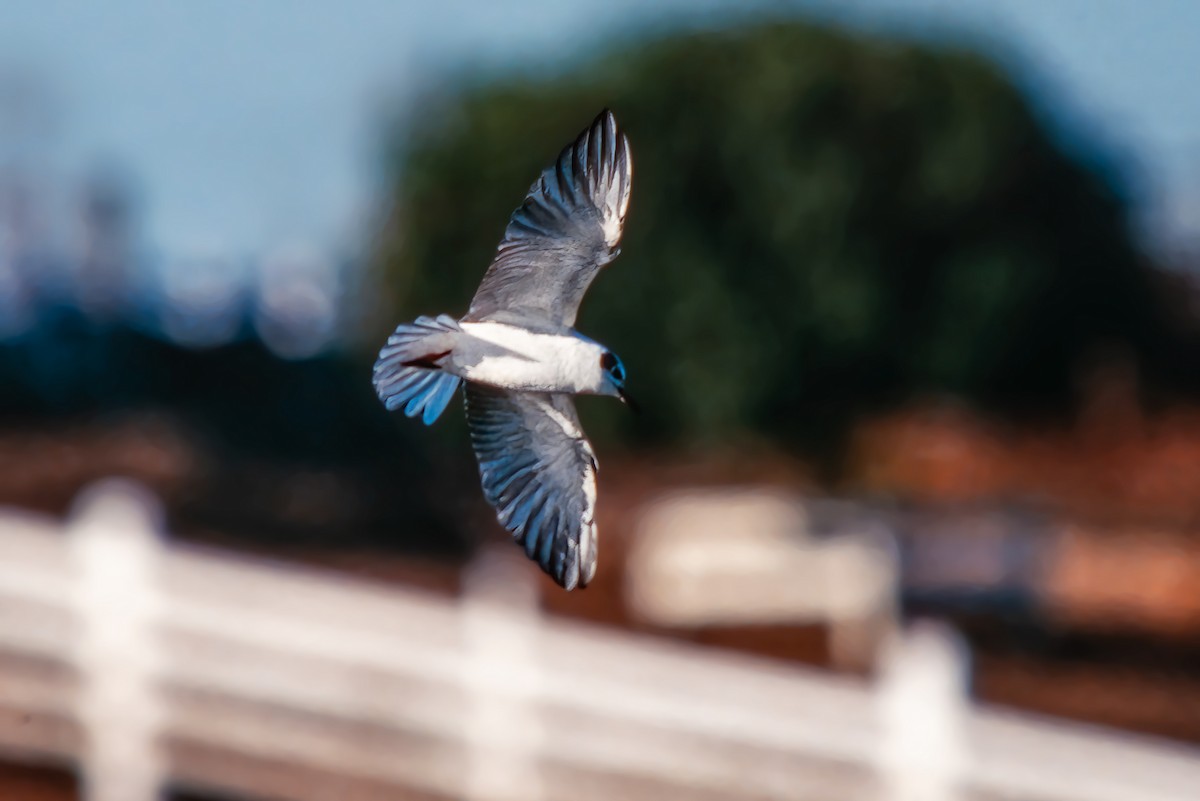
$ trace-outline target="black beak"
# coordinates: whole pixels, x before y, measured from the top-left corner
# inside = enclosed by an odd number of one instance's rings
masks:
[[[640,414],[640,407],[627,393],[623,388],[618,389],[618,395],[620,399],[630,410],[636,414]]]

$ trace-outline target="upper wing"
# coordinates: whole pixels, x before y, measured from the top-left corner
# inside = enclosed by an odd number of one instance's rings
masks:
[[[628,140],[607,109],[561,153],[555,165],[545,170],[532,186],[522,206],[514,212],[493,261],[475,295],[465,320],[490,320],[506,322],[541,321],[572,327],[584,294],[598,271],[616,256],[630,197],[632,163]]]
[[[484,496],[497,512],[498,520],[522,543],[528,556],[538,561],[544,571],[567,590],[588,585],[596,570],[596,527],[594,518],[597,464],[591,447],[585,438],[569,395],[507,392],[467,382],[466,387],[466,409],[471,438],[478,459]]]

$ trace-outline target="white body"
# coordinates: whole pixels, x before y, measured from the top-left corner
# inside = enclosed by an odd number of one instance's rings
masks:
[[[578,336],[567,334],[536,333],[520,327],[491,322],[463,322],[452,352],[442,369],[471,381],[517,391],[578,393],[600,393],[604,385],[601,358],[605,350],[601,345]]]
[[[629,201],[632,165],[628,140],[607,108],[543,171],[511,218],[463,321],[446,315],[422,316],[393,330],[374,365],[372,383],[385,408],[433,424],[463,384],[466,416],[486,501],[496,510],[497,520],[554,581],[567,590],[587,585],[596,573],[596,455],[582,432],[572,395],[604,394],[632,404],[624,389],[625,369],[614,353],[572,330],[583,297],[595,276],[616,257]]]

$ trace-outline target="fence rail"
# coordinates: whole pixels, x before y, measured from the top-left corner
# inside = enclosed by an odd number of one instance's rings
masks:
[[[1128,736],[977,708],[964,699],[963,657],[953,639],[936,629],[915,630],[885,649],[877,681],[869,684],[766,661],[543,618],[532,605],[519,565],[512,576],[503,557],[480,564],[464,598],[451,600],[301,569],[168,545],[160,535],[154,500],[130,485],[110,482],[90,492],[67,523],[12,512],[0,513],[0,748],[37,758],[58,758],[80,766],[89,801],[150,801],[172,782],[257,797],[321,801],[385,798],[542,799],[858,799],[865,801],[1016,798],[1051,801],[1194,801],[1200,792],[1200,752]]]

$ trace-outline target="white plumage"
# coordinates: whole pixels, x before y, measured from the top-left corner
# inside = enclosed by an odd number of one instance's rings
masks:
[[[624,368],[616,354],[572,329],[581,300],[596,274],[616,257],[630,198],[632,164],[628,141],[607,109],[534,182],[522,205],[515,211],[465,318],[424,317],[398,327],[381,351],[374,369],[374,387],[387,408],[434,423],[464,381],[467,418],[486,500],[496,509],[497,519],[556,582],[568,590],[589,584],[596,572],[596,457],[582,430],[571,396],[578,394],[610,395],[626,401]]]
[[[464,322],[459,325],[466,336],[460,337],[445,369],[467,380],[507,389],[535,392],[602,393],[604,386],[604,372],[601,367],[601,358],[605,350],[602,346],[578,336],[533,332],[518,326],[491,322],[471,323]]]

